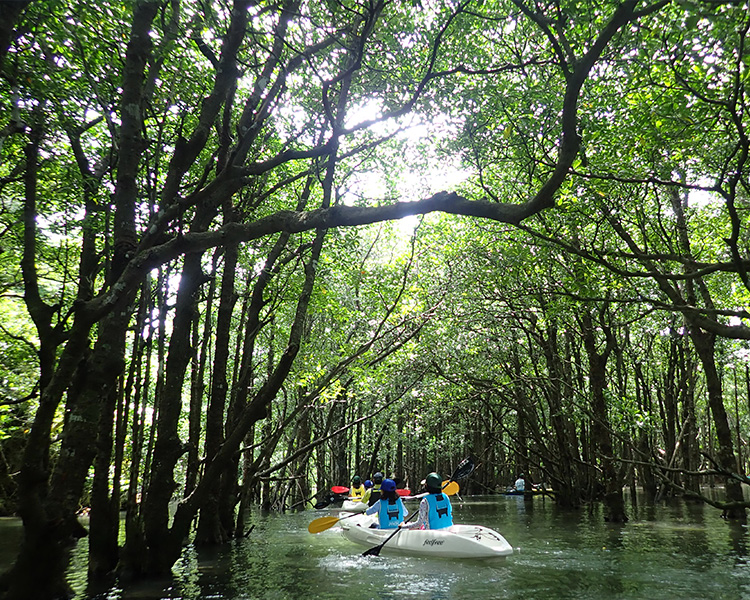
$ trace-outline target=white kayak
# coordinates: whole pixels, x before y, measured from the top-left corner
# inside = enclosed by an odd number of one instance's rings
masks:
[[[484,526],[455,524],[447,528],[435,530],[404,529],[392,537],[383,547],[382,551],[423,556],[456,558],[487,558],[504,557],[513,554],[513,548],[502,535],[495,531]],[[371,548],[383,543],[395,530],[379,529],[369,527],[375,522],[373,516],[359,515],[339,521],[344,536],[351,541]]]
[[[368,506],[369,505],[365,502],[348,500],[344,500],[342,507],[342,511],[350,513],[364,513]]]

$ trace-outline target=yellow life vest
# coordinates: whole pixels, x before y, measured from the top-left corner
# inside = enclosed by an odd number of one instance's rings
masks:
[[[365,488],[362,484],[358,487],[351,487],[349,495],[351,500],[356,502],[360,502],[364,496],[365,492]]]

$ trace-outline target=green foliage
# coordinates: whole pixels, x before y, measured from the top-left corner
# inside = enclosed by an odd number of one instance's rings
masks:
[[[0,313],[3,325],[0,329],[0,405],[16,403],[31,397],[34,392],[37,381],[38,363],[34,346],[36,341],[33,326],[18,302],[7,298],[0,298]]]

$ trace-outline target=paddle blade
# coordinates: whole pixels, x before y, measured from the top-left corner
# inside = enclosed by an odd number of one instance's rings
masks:
[[[326,530],[332,527],[339,521],[339,517],[328,516],[324,517],[318,518],[310,522],[308,526],[308,531],[313,534],[321,532]]]
[[[468,477],[473,471],[475,467],[475,464],[471,457],[470,457],[463,460],[458,466],[451,477],[449,481],[454,481]]]
[[[448,496],[452,496],[458,494],[460,490],[459,484],[454,481],[449,481],[442,487],[442,493]]]
[[[333,486],[332,485],[331,490],[334,494],[344,494],[349,492],[349,488],[348,487],[340,486]]]
[[[330,499],[326,499],[319,502],[314,505],[314,508],[319,510],[325,508],[326,508],[331,504],[331,500]]]
[[[402,497],[411,495],[411,491],[408,489],[404,489],[400,488],[395,490],[398,496]]]
[[[378,556],[384,544],[382,544],[375,547],[369,549],[362,553],[361,556]]]

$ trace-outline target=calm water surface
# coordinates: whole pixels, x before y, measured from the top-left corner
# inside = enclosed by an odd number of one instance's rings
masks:
[[[159,599],[272,600],[378,600],[421,599],[433,600],[524,599],[673,599],[750,600],[750,572],[747,526],[726,523],[715,509],[678,503],[668,506],[629,508],[630,522],[625,525],[607,525],[598,510],[560,511],[548,500],[498,496],[454,498],[454,515],[456,522],[482,524],[503,533],[516,552],[505,560],[475,561],[419,558],[382,554],[378,557],[361,557],[362,548],[342,538],[338,526],[313,536],[305,529],[312,519],[332,513],[314,510],[292,515],[251,515],[256,528],[248,538],[216,551],[187,549],[170,580],[125,589],[87,590],[85,579],[85,539],[80,545],[69,576],[81,600]],[[8,565],[19,530],[16,520],[0,520],[0,568]]]

